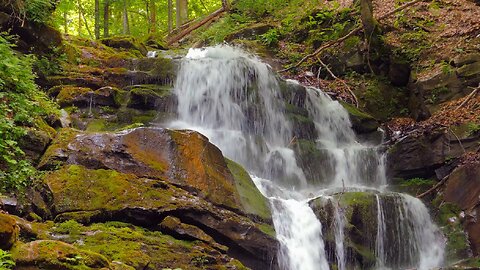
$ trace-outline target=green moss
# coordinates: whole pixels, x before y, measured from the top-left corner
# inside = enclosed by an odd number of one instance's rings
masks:
[[[225,159],[228,167],[232,174],[235,180],[235,185],[241,201],[243,210],[247,213],[256,215],[266,220],[271,220],[271,214],[267,198],[262,195],[253,182],[248,173],[244,170],[242,166],[228,159]]]
[[[23,244],[19,244],[12,249],[12,257],[16,262],[18,267],[23,266],[35,266],[40,268],[38,269],[54,269],[77,270],[98,269],[104,267],[108,267],[109,263],[105,257],[97,253],[77,248],[71,245],[59,241],[43,240]]]
[[[74,100],[78,97],[89,93],[93,93],[93,90],[89,88],[85,87],[69,86],[65,86],[63,87],[62,87],[59,93],[56,98],[58,103],[63,106],[72,104]]]
[[[67,148],[69,144],[79,132],[75,130],[70,128],[63,128],[59,132],[51,145],[47,149],[40,161],[38,167],[43,168],[45,165],[48,169],[52,169],[56,166],[62,165],[63,161],[56,159],[58,152],[63,150]]]
[[[122,208],[122,204],[127,203],[131,203],[136,204],[148,187],[142,187],[139,183],[135,185],[138,180],[134,175],[124,174],[111,170],[90,170],[78,165],[69,165],[59,170],[46,175],[45,180],[52,190],[58,194],[53,204],[58,214],[73,209],[88,211],[103,209],[115,210]],[[169,200],[169,195],[167,191],[156,192],[158,202],[161,206],[161,203]],[[86,192],[78,192],[78,190],[83,190]]]
[[[105,131],[106,129],[106,119],[94,119],[93,121],[89,122],[87,126],[86,131],[92,132],[96,132]]]
[[[360,110],[354,106],[348,103],[341,101],[340,100],[340,104],[346,109],[349,114],[349,115],[357,117],[364,119],[374,119],[372,116],[367,113]]]
[[[83,249],[101,254],[111,261],[116,261],[122,264],[138,269],[151,269],[177,268],[198,270],[203,269],[204,265],[198,264],[198,258],[208,258],[211,263],[216,266],[227,269],[233,265],[239,266],[235,269],[247,269],[240,263],[236,259],[226,263],[223,261],[217,261],[211,254],[220,254],[212,248],[199,241],[189,241],[179,240],[157,231],[152,231],[126,223],[112,221],[104,223],[97,223],[87,226],[82,225],[73,221],[67,221],[56,226],[55,233],[61,233],[67,236],[66,240]]]
[[[276,233],[275,228],[271,225],[264,223],[262,223],[258,225],[258,227],[260,230],[273,238],[275,238],[276,237]]]

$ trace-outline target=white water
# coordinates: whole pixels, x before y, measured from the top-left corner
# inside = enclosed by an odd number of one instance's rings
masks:
[[[307,179],[299,165],[291,145],[294,140],[292,125],[286,116],[278,79],[268,66],[255,57],[235,48],[222,45],[205,49],[191,49],[181,65],[175,86],[175,91],[178,98],[178,120],[171,123],[171,128],[186,128],[196,130],[208,137],[228,157],[242,164],[251,173],[256,184],[263,194],[270,199],[274,224],[281,245],[278,263],[281,269],[329,269],[322,231],[322,225],[308,204],[309,200],[327,193],[325,189],[336,190],[355,187],[362,189],[368,187],[383,192],[387,182],[385,174],[385,159],[374,147],[358,143],[345,109],[319,90],[308,88],[305,105],[318,133],[317,148],[325,158],[318,167],[322,175],[317,179]],[[395,195],[393,216],[384,214],[384,201],[389,196],[377,195],[377,231],[375,249],[378,269],[405,265],[425,270],[442,264],[443,256],[443,245],[439,240],[438,229],[431,221],[427,210],[421,201],[406,195]],[[341,207],[335,202],[334,215],[335,256],[338,269],[349,269],[345,240],[345,216]],[[387,226],[386,218],[394,219],[393,228]],[[427,248],[436,244],[437,248]]]

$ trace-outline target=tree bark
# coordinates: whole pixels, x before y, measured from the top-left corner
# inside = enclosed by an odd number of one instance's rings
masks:
[[[63,12],[64,26],[64,33],[67,34],[68,34],[68,16],[67,12]]]
[[[95,19],[94,24],[95,39],[99,39],[100,37],[100,0],[95,0]]]
[[[88,25],[88,22],[85,16],[84,10],[81,4],[81,0],[78,0],[79,14],[79,26],[80,26],[80,22],[82,18],[85,25],[85,27],[90,37],[91,38],[93,39],[94,37]],[[80,27],[78,28],[80,29]]]
[[[123,7],[122,16],[123,34],[125,35],[129,35],[130,33],[129,22],[128,17],[127,4],[127,0],[123,0]]]
[[[157,29],[156,16],[156,9],[155,0],[150,0],[150,20],[150,26],[151,24],[150,31],[151,33],[155,33]]]
[[[188,0],[176,0],[176,27],[178,28],[186,22],[187,22],[188,18]]]
[[[104,17],[103,26],[104,30],[103,35],[105,37],[109,37],[109,21],[110,13],[109,4],[110,6],[109,0],[104,0]]]
[[[360,9],[362,24],[366,34],[368,40],[370,40],[370,36],[372,35],[375,30],[376,24],[376,22],[373,16],[373,8],[372,1],[370,0],[360,0]]]

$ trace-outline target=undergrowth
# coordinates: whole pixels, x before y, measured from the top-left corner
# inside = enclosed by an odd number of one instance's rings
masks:
[[[20,56],[14,52],[12,48],[11,37],[1,34],[0,37],[0,55],[2,55],[2,60],[0,63],[0,192],[20,190],[28,185],[37,173],[29,160],[25,158],[19,142],[26,135],[28,128],[36,128],[41,119],[53,114],[58,114],[58,109],[34,83],[35,76],[32,71],[33,56]]]

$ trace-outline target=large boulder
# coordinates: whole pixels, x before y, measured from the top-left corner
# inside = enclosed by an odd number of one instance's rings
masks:
[[[454,127],[447,129],[440,127],[421,128],[401,137],[392,138],[396,141],[389,149],[387,163],[390,172],[394,177],[407,178],[421,177],[426,178],[436,176],[440,179],[445,176],[443,170],[439,170],[445,163],[461,156],[466,152],[471,151],[476,151],[480,137],[480,133],[471,133],[462,126]]]
[[[22,270],[27,269],[31,270],[38,269],[38,270],[45,269],[73,270],[78,269],[109,269],[109,261],[103,256],[96,253],[80,249],[64,242],[49,240],[39,240],[15,246],[12,250],[12,256],[16,263],[16,269]]]
[[[119,220],[150,228],[162,223],[166,216],[176,217],[183,223],[197,227],[208,234],[219,243],[229,247],[229,254],[239,259],[248,266],[257,269],[268,269],[270,261],[275,255],[276,243],[274,237],[263,231],[263,227],[253,222],[249,218],[214,204],[194,195],[198,193],[192,189],[192,193],[159,179],[151,179],[107,169],[90,169],[77,165],[68,165],[62,169],[52,172],[45,177],[45,181],[48,185],[52,194],[52,200],[50,204],[57,221],[73,219],[84,223],[97,222],[109,220]]]
[[[134,174],[139,177],[164,180],[183,187],[214,203],[232,208],[238,208],[239,199],[235,189],[234,179],[228,169],[220,150],[209,142],[207,138],[196,132],[190,131],[178,131],[156,128],[138,128],[117,133],[84,133],[71,130],[64,130],[47,150],[40,163],[40,168],[51,168],[57,165],[55,161],[64,160],[66,164],[75,164],[84,166],[89,169],[109,169],[124,173]]]
[[[58,169],[46,175],[44,180],[51,192],[49,203],[53,217],[58,221],[73,219],[86,223],[118,220],[150,228],[158,226],[160,230],[166,230],[178,236],[187,231],[188,239],[195,238],[208,242],[202,231],[220,244],[229,247],[228,254],[240,260],[246,265],[255,269],[267,269],[271,267],[271,261],[276,255],[277,244],[272,227],[268,225],[270,218],[269,204],[256,188],[248,174],[241,166],[230,161],[226,162],[220,150],[210,143],[207,138],[194,131],[176,131],[157,128],[139,128],[115,133],[86,133],[70,129],[62,130],[51,146],[47,150],[39,165],[42,169]],[[177,219],[180,223],[172,222],[172,218],[164,220],[167,215]],[[221,246],[211,244],[217,249],[222,250]]]

